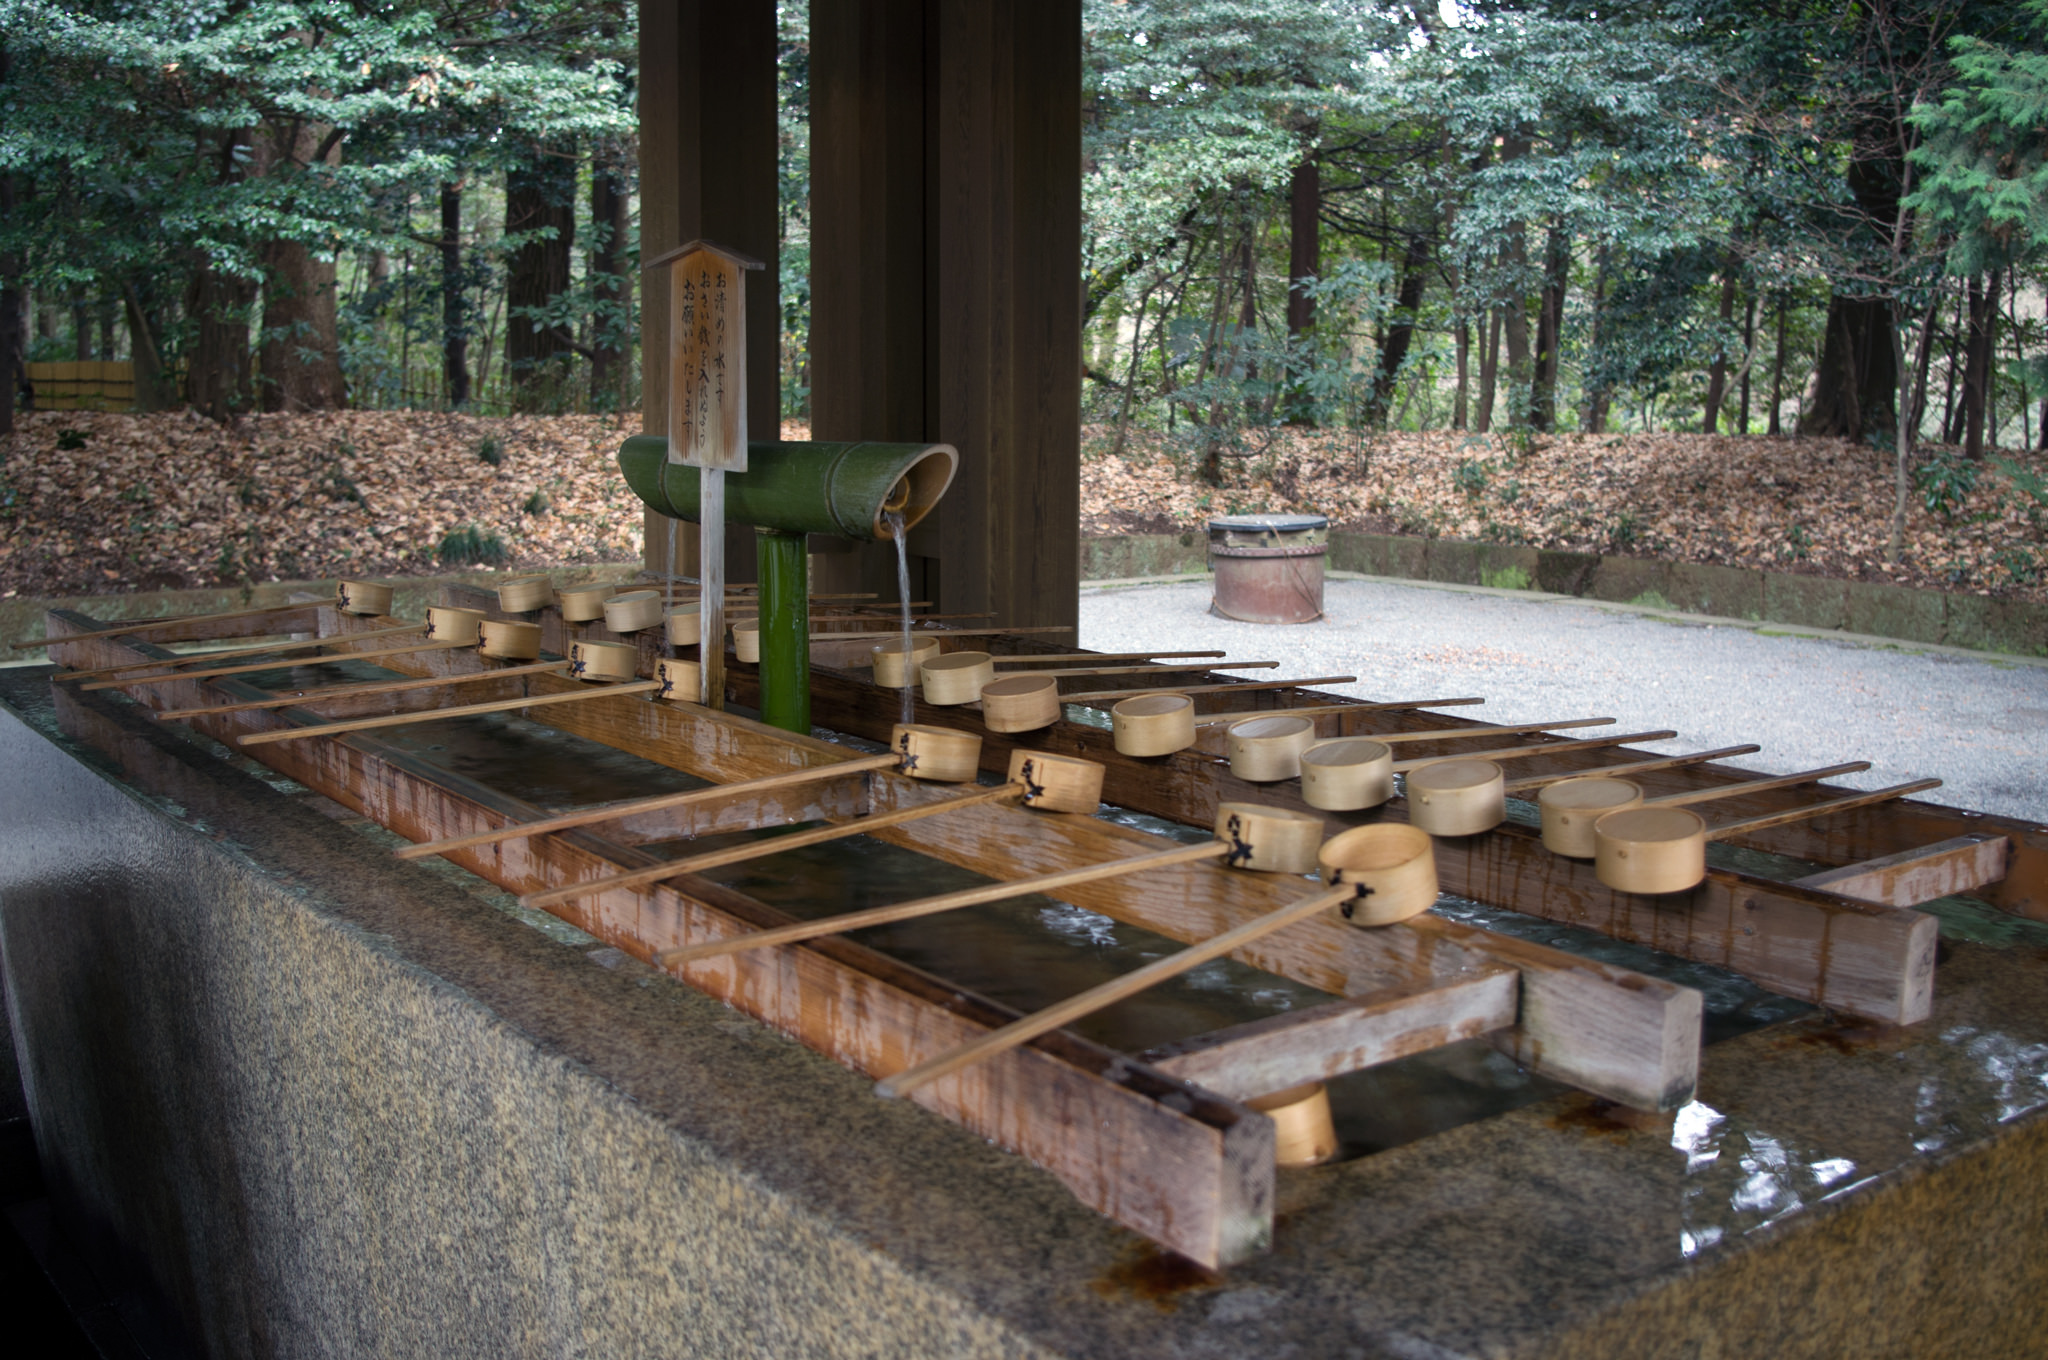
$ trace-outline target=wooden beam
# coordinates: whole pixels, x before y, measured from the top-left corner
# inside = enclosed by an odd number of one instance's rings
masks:
[[[1241,1260],[1269,1245],[1273,1210],[1272,1121],[1070,1034],[1057,1033],[998,1057],[969,1077],[916,1095],[917,1102],[1038,1163],[1096,1210],[1213,1269]],[[707,961],[681,970],[684,980],[858,1071],[879,1078],[902,1068],[910,1049],[964,1043],[1015,1019],[1017,1013],[845,940],[829,939]],[[544,815],[541,809],[429,765],[368,735],[279,745],[267,752],[272,767],[413,840],[434,839]],[[736,891],[700,879],[612,891],[560,910],[563,919],[639,958],[697,941],[786,924],[791,918]],[[459,852],[452,859],[514,893],[650,863],[647,853],[577,831]],[[194,725],[219,740],[311,720],[317,715],[254,710],[197,718]],[[151,695],[184,703],[225,690],[238,699],[261,697],[245,684],[183,682]],[[116,656],[115,643],[73,644]]]
[[[1519,973],[1509,969],[1491,969],[1471,975],[1396,985],[1302,1010],[1272,1016],[1149,1050],[1142,1057],[1160,1070],[1236,1099],[1247,1100],[1313,1081],[1323,1081],[1459,1041],[1483,1036],[1514,1025],[1519,997]]]
[[[1910,907],[1945,896],[1970,893],[2005,878],[2010,840],[2005,836],[1981,833],[1951,839],[1931,846],[1820,872],[1795,881],[1799,886],[1895,907]]]

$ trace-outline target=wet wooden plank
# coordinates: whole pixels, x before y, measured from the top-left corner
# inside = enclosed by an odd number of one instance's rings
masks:
[[[912,1098],[1054,1173],[1083,1203],[1211,1268],[1241,1260],[1269,1245],[1273,1205],[1272,1121],[1068,1033],[1054,1033]],[[853,943],[831,938],[685,965],[683,979],[870,1077],[886,1076],[1009,1022],[1016,1013]],[[272,768],[412,839],[439,838],[540,815],[540,809],[424,763],[370,735],[278,744],[264,751]],[[735,891],[701,879],[683,879],[580,899],[557,914],[642,960],[666,949],[784,923],[791,918]],[[526,892],[653,862],[648,853],[581,831],[459,851],[453,859],[511,892]],[[318,719],[297,710],[260,710],[195,718],[195,726],[218,740]],[[240,682],[178,682],[158,687],[180,706],[259,694]],[[66,659],[154,654],[158,649],[77,642]],[[61,696],[69,705],[99,701]]]
[[[1335,919],[1293,926],[1237,954],[1240,961],[1338,995],[1493,965],[1522,971],[1522,1013],[1516,1025],[1490,1040],[1533,1070],[1614,1100],[1651,1110],[1688,1100],[1697,1077],[1701,1002],[1697,991],[1432,916],[1383,930],[1359,931]],[[999,879],[1025,877],[1156,847],[1156,837],[1090,818],[1054,816],[1008,807],[980,807],[878,834],[879,838]],[[820,760],[845,759],[846,749],[724,715],[709,716],[686,706],[639,703],[625,722],[605,712],[606,704],[579,704],[568,715],[536,709],[534,719],[719,782],[773,772],[758,765],[788,742]],[[1202,866],[1203,873],[1163,871],[1064,892],[1067,901],[1184,942],[1208,938],[1286,901],[1291,882]],[[890,774],[870,775],[871,807],[879,811],[944,798],[947,790]],[[744,761],[725,752],[728,725],[767,744]],[[1106,733],[1084,728],[1092,741],[1082,754],[1132,764],[1113,752]],[[1435,727],[1438,715],[1401,715]],[[540,685],[573,685],[577,682],[542,676]]]
[[[1945,896],[1973,893],[2006,877],[2010,838],[1989,834],[1976,834],[1952,839],[1919,849],[1829,870],[1796,880],[1799,886],[1896,907],[1910,907]]]
[[[1321,1081],[1512,1026],[1519,998],[1519,973],[1499,968],[1465,977],[1397,985],[1315,1007],[1271,1016],[1150,1050],[1142,1057],[1166,1074],[1186,1079],[1234,1099],[1251,1099],[1313,1081]]]

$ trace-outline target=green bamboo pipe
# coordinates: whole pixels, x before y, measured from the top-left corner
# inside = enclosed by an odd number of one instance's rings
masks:
[[[883,514],[900,513],[905,529],[925,518],[949,486],[958,463],[958,451],[944,444],[860,442],[749,442],[747,472],[726,474],[726,519],[755,526],[759,534],[760,633],[763,721],[780,728],[807,734],[810,730],[807,533],[863,540],[887,539],[892,535]],[[669,462],[666,438],[638,435],[624,442],[617,459],[629,486],[648,507],[667,517],[697,522],[699,506],[699,469]]]
[[[901,511],[907,528],[926,516],[948,488],[958,461],[957,451],[945,444],[861,442],[749,442],[747,472],[727,474],[725,486],[727,520],[785,533],[815,533],[858,540],[886,540],[890,534],[881,517],[886,510]],[[649,507],[670,518],[697,522],[699,485],[697,468],[668,462],[668,441],[661,436],[636,436],[624,441],[617,460],[630,488]]]
[[[811,729],[807,539],[802,533],[757,529],[757,566],[761,605],[758,621],[762,683],[761,716],[766,724],[807,735]]]

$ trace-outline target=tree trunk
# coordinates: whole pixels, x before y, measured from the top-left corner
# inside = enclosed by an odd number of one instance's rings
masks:
[[[457,183],[442,183],[439,190],[440,237],[443,343],[443,388],[446,401],[453,410],[466,407],[471,397],[468,358],[469,329],[462,264],[462,186]]]
[[[1891,430],[1895,420],[1896,366],[1892,316],[1889,304],[1880,299],[1839,296],[1830,299],[1825,338],[1816,377],[1815,399],[1799,420],[1798,433],[1803,435],[1841,436],[1860,443],[1870,432]]]
[[[1478,408],[1474,424],[1475,432],[1490,433],[1497,388],[1499,348],[1502,328],[1501,308],[1489,309],[1484,345],[1481,355],[1480,386]]]
[[[1457,321],[1455,334],[1456,352],[1456,386],[1451,427],[1456,430],[1465,430],[1468,425],[1468,395],[1469,375],[1470,323],[1462,317]]]
[[[1610,265],[1609,247],[1602,244],[1596,258],[1592,312],[1586,350],[1587,360],[1584,387],[1585,410],[1582,420],[1583,429],[1589,433],[1604,433],[1611,402],[1611,391],[1601,371],[1602,358],[1600,348],[1604,314],[1605,291]]]
[[[150,322],[148,308],[132,283],[125,283],[123,290],[123,298],[130,335],[130,345],[133,367],[133,386],[136,408],[144,413],[162,410],[166,402],[163,388],[164,366],[156,338],[157,330]]]
[[[1785,361],[1785,348],[1789,298],[1781,293],[1777,300],[1777,311],[1770,408],[1767,426],[1767,435],[1778,436],[1782,433],[1780,412]]]
[[[593,242],[589,267],[595,281],[597,305],[593,321],[591,386],[594,407],[609,401],[614,409],[624,409],[627,394],[623,389],[626,329],[624,312],[629,296],[629,280],[625,266],[625,238],[627,223],[627,191],[621,175],[612,167],[599,163],[593,165],[591,211]]]
[[[1749,433],[1751,410],[1751,363],[1746,359],[1741,375],[1739,387],[1739,433],[1745,437]],[[1746,296],[1743,335],[1746,356],[1753,355],[1755,347],[1757,300],[1755,292],[1752,288]]]
[[[1981,458],[1985,441],[1986,418],[1990,407],[1989,395],[2000,284],[2000,271],[1993,270],[1987,284],[1985,278],[1974,276],[1969,279],[1967,288],[1968,330],[1961,402],[1963,421],[1963,457],[1973,460]]]
[[[337,410],[347,403],[340,363],[337,324],[337,271],[333,258],[317,259],[308,245],[292,239],[265,242],[257,250],[264,275],[260,364],[262,405],[265,411]],[[331,128],[317,124],[295,123],[282,128],[266,124],[255,139],[254,174],[280,180],[303,174],[318,155]],[[328,152],[329,164],[338,158],[339,141]]]
[[[525,411],[559,408],[566,384],[566,357],[572,349],[559,328],[545,319],[544,313],[569,286],[573,246],[576,167],[573,157],[541,152],[530,166],[508,171],[506,232],[526,237],[513,254],[506,285],[507,314],[506,355],[515,409]]]
[[[281,241],[264,244],[260,252],[264,270],[261,349],[262,406],[265,411],[311,411],[340,409],[346,405],[346,390],[339,359],[336,306],[337,275],[334,261],[319,259],[300,241]]]
[[[1719,414],[1726,395],[1727,363],[1725,342],[1717,351],[1711,365],[1702,432],[1709,435],[1718,433]],[[1724,338],[1732,325],[1739,259],[1731,249],[1723,264],[1718,316]]]
[[[251,406],[252,386],[248,317],[257,292],[254,282],[220,273],[201,257],[191,276],[183,308],[193,330],[186,356],[186,401],[209,419],[225,423]]]
[[[1300,336],[1314,326],[1314,300],[1303,289],[1302,285],[1320,275],[1320,216],[1321,200],[1319,166],[1312,152],[1295,167],[1290,184],[1290,235],[1287,325],[1290,336]]]
[[[1404,254],[1395,307],[1385,339],[1380,348],[1378,367],[1368,400],[1367,424],[1376,429],[1384,427],[1392,395],[1403,363],[1411,347],[1416,321],[1424,295],[1430,243],[1422,233],[1410,235]]]
[[[1561,328],[1570,270],[1570,235],[1561,227],[1553,227],[1546,232],[1544,281],[1540,295],[1529,421],[1536,430],[1549,431],[1555,428],[1556,396],[1561,356]]]

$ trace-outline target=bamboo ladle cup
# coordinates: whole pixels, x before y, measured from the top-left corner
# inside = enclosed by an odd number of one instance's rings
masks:
[[[177,710],[157,710],[153,716],[160,721],[182,720],[206,715],[315,704],[326,700],[449,687],[488,680],[552,672],[565,672],[566,662],[540,662],[460,674],[341,684],[279,693],[266,698]]]
[[[1640,784],[1609,774],[1590,774],[1551,783],[1538,795],[1543,843],[1551,852],[1574,858],[1593,858],[1596,850],[1594,826],[1607,813],[1635,807],[1678,807],[1725,797],[1789,787],[1871,768],[1868,761],[1855,761],[1778,777],[1771,777],[1646,799]]]
[[[244,735],[236,742],[243,747],[420,723],[650,691],[661,687],[661,680],[644,680],[629,683],[604,685],[552,694],[533,695],[454,707],[375,716]]]
[[[393,853],[396,858],[407,860],[424,858],[481,845],[496,844],[696,803],[769,791],[872,770],[899,767],[902,758],[892,753],[820,765],[744,781],[602,805],[456,837],[402,847]]]
[[[63,671],[51,676],[56,681],[74,681],[134,671],[155,673],[161,668],[190,665],[232,657],[245,657],[322,648],[342,639],[350,640],[382,637],[423,632],[427,628],[423,622],[279,643],[260,643],[188,653],[90,668]]]
[[[205,679],[306,666],[320,666],[351,661],[377,660],[388,657],[464,647],[469,644],[454,642],[432,642],[393,648],[326,654],[284,661],[268,660],[194,670],[166,672],[137,677],[124,677],[92,682],[79,686],[83,692],[156,684],[181,680]]]
[[[1276,931],[1335,908],[1357,896],[1357,887],[1343,885],[1302,899],[1044,1009],[902,1071],[876,1084],[876,1094],[885,1097],[905,1096],[931,1082],[1024,1043],[1242,947]]]
[[[1454,758],[1439,757],[1394,763],[1393,769],[1405,773],[1409,822],[1435,836],[1461,836],[1477,834],[1497,825],[1506,818],[1506,782],[1498,762],[1673,737],[1677,733],[1663,730],[1567,742],[1549,743],[1487,751]]]
[[[1940,779],[1924,779],[1709,828],[1698,814],[1681,807],[1637,807],[1609,813],[1595,824],[1595,870],[1601,882],[1619,891],[1643,894],[1659,894],[1686,891],[1705,879],[1705,842],[1745,834],[1805,819],[1868,806],[1941,786]]]

